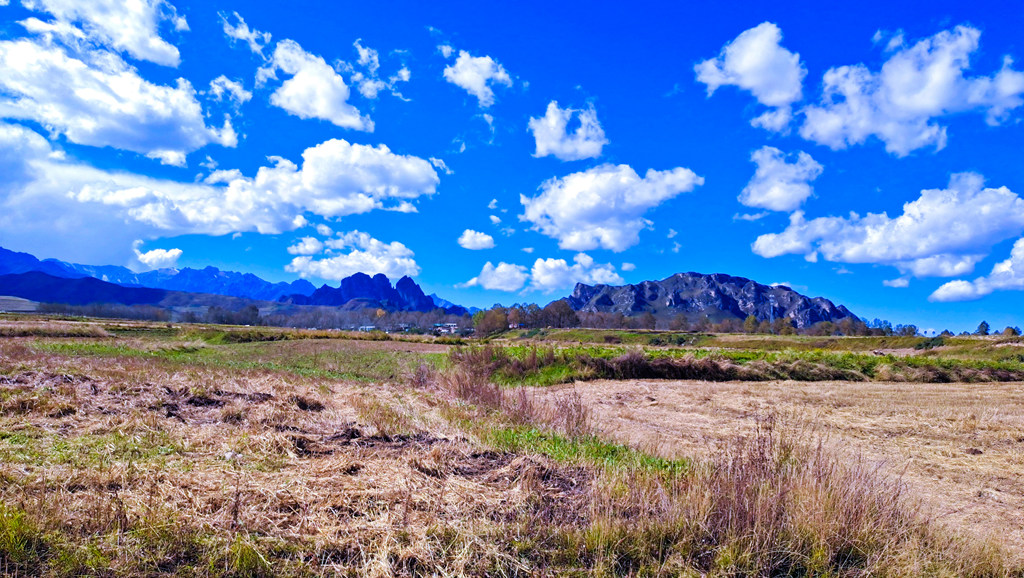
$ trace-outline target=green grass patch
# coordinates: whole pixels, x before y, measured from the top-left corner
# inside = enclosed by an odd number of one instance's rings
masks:
[[[24,511],[0,503],[0,565],[5,573],[9,572],[14,575],[36,575],[48,550],[47,544],[42,531],[28,519]]]
[[[153,463],[184,452],[184,448],[166,432],[149,430],[132,434],[116,431],[95,435],[91,434],[67,438],[37,430],[27,430],[19,432],[0,432],[0,461],[36,466],[67,465],[78,468],[90,468],[118,462]]]
[[[919,382],[984,381],[1024,381],[1024,349],[1015,352],[1016,347],[999,347],[1006,351],[997,359],[970,358],[939,356],[933,348],[920,355],[898,355],[822,349],[794,349],[770,350],[691,348],[644,348],[621,346],[577,345],[559,348],[516,345],[506,346],[489,345],[484,347],[458,348],[450,353],[451,360],[470,371],[485,374],[492,382],[505,386],[543,386],[596,379],[653,379],[746,380],[750,381],[783,380],[813,381],[830,380],[860,381],[870,379]]]
[[[161,359],[177,365],[222,368],[236,370],[266,370],[292,373],[303,377],[374,382],[400,380],[421,363],[436,368],[448,364],[447,355],[436,353],[420,353],[400,350],[384,344],[379,349],[373,346],[347,347],[343,339],[289,341],[274,340],[202,346],[206,342],[188,341],[166,342],[162,346],[149,350],[114,341],[96,342],[50,341],[37,340],[33,345],[36,350],[73,357],[91,356],[102,357],[140,357]]]
[[[672,474],[678,474],[688,472],[692,463],[688,460],[669,460],[648,455],[626,446],[605,441],[593,435],[571,438],[535,428],[520,426],[488,429],[480,433],[481,441],[497,450],[518,453],[531,453],[544,455],[558,461],[569,463],[586,463],[614,469],[623,469],[628,468]]]

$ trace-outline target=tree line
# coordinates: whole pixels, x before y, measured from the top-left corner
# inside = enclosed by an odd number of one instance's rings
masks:
[[[792,319],[759,320],[751,314],[742,321],[736,318],[726,318],[716,322],[707,317],[693,319],[681,313],[669,318],[657,317],[648,312],[630,317],[621,313],[583,312],[574,311],[565,300],[558,300],[542,308],[535,304],[524,305],[518,304],[507,307],[498,304],[474,314],[471,320],[478,336],[492,335],[513,328],[558,328],[577,327],[597,329],[690,331],[695,332],[827,336],[900,336],[911,337],[921,335],[920,328],[913,324],[896,324],[877,318],[870,321],[853,316],[836,321],[822,321],[805,328],[798,328]],[[983,321],[972,335],[990,335],[990,325]],[[1002,331],[1001,335],[1021,335],[1020,328],[1008,327]],[[946,330],[941,335],[950,337],[954,334]],[[960,335],[971,335],[968,331]]]

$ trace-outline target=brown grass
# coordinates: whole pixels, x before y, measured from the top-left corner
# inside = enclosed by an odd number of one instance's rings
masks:
[[[47,321],[17,321],[7,319],[0,321],[0,338],[23,337],[81,338],[106,338],[111,336],[102,326],[90,323]]]
[[[1003,544],[1009,552],[1024,552],[1024,529],[1019,522],[1024,506],[1024,387],[1020,384],[930,384],[823,382],[716,383],[675,381],[596,381],[573,388],[592,409],[594,426],[606,436],[669,457],[716,454],[726,451],[737,437],[753,436],[760,418],[771,413],[787,416],[787,421],[812,429],[837,456],[860,456],[884,475],[899,477],[907,486],[907,493],[922,502],[929,517],[952,530]],[[559,389],[536,390],[540,402],[547,395],[558,395]]]
[[[591,385],[544,391],[497,388],[471,369],[411,369],[409,384],[356,383],[266,370],[229,370],[151,357],[51,355],[14,340],[0,343],[0,399],[0,447],[0,572],[9,575],[207,576],[424,575],[770,575],[895,576],[921,574],[983,576],[1021,575],[999,551],[943,532],[917,510],[901,481],[879,475],[871,461],[848,461],[830,447],[764,418],[746,435],[725,439],[715,452],[690,452],[692,463],[581,457],[563,460],[549,447],[576,448],[575,456],[637,456],[592,435],[607,426],[605,409],[592,395]],[[547,444],[507,450],[479,441],[508,430],[535,433]],[[352,342],[332,341],[331,348],[356,347]]]

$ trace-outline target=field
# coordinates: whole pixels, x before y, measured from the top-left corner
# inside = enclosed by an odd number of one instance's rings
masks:
[[[23,576],[621,575],[1024,576],[1024,389],[1023,344],[1011,339],[957,338],[941,344],[908,337],[899,340],[696,335],[606,334],[581,330],[510,335],[483,345],[401,336],[0,316],[0,574]]]
[[[923,499],[932,517],[987,540],[997,537],[1018,552],[1024,552],[1024,390],[1021,383],[970,384],[957,383],[919,384],[824,382],[719,383],[653,380],[649,381],[598,381],[574,388],[592,409],[603,434],[626,445],[647,448],[666,457],[693,456],[723,450],[736,435],[751,435],[765,415],[780,415],[824,441],[834,452],[857,456],[873,467],[900,477],[914,495]],[[557,395],[566,386],[547,389],[545,395]]]
[[[29,300],[16,297],[4,296],[0,296],[0,311],[15,312],[28,312],[35,311],[37,307],[37,304]]]

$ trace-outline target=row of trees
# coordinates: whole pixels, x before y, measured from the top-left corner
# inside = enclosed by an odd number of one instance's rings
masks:
[[[510,328],[569,327],[582,327],[600,329],[635,329],[734,333],[768,333],[784,335],[800,333],[812,335],[916,335],[919,329],[913,325],[893,325],[887,321],[876,320],[870,323],[853,317],[834,322],[822,322],[808,328],[798,329],[790,318],[760,321],[752,315],[741,321],[735,318],[729,318],[716,322],[706,317],[692,319],[682,313],[669,318],[659,318],[648,312],[635,316],[627,316],[621,313],[574,312],[565,300],[558,300],[542,308],[534,304],[506,307],[499,305],[473,315],[473,324],[478,335],[491,335]]]
[[[991,334],[990,330],[991,328],[987,321],[982,321],[973,334],[974,335],[986,336]],[[1018,336],[1022,334],[1020,327],[1012,326],[1014,327],[1008,326],[998,334],[1006,336]],[[954,335],[946,329],[941,335],[946,336]],[[967,332],[964,332],[960,335],[967,335]]]
[[[386,310],[369,308],[350,311],[327,307],[306,307],[262,313],[256,305],[248,305],[238,310],[233,310],[219,306],[178,310],[150,305],[95,304],[83,305],[73,305],[50,303],[42,303],[37,310],[42,313],[93,317],[172,322],[329,329],[349,329],[370,325],[382,330],[398,330],[429,331],[435,324],[456,323],[462,328],[472,327],[472,321],[468,315],[450,315],[440,308],[428,312],[406,311],[390,312]]]
[[[36,310],[40,313],[119,319],[127,319],[153,321],[172,321],[172,312],[167,309],[150,305],[129,305],[100,303],[85,305],[72,305],[57,303],[41,303]]]
[[[591,313],[574,311],[565,300],[558,300],[542,308],[535,304],[505,306],[495,305],[490,309],[463,316],[450,315],[440,308],[428,312],[402,311],[393,312],[371,308],[348,311],[327,307],[305,307],[262,314],[256,305],[249,305],[237,311],[218,306],[180,312],[149,305],[92,304],[88,305],[73,305],[46,303],[40,305],[39,312],[95,317],[242,325],[332,329],[348,329],[370,325],[383,330],[429,331],[435,324],[456,323],[462,329],[474,327],[478,335],[486,336],[514,327],[534,328],[553,327],[582,327],[600,329],[634,329],[788,335],[799,334],[822,336],[840,335],[851,336],[919,336],[919,328],[914,325],[893,324],[886,320],[876,319],[869,321],[851,317],[834,322],[824,321],[799,330],[789,318],[778,318],[771,322],[749,315],[742,321],[731,317],[715,323],[707,317],[691,319],[682,313],[670,318],[658,318],[649,312],[636,316],[626,316],[620,313]],[[964,332],[960,335],[992,335],[989,323],[982,321],[973,333]],[[1020,327],[1007,327],[998,334],[1008,336],[1022,335]],[[946,329],[940,335],[945,337],[955,335]]]
[[[542,308],[534,304],[505,307],[499,304],[473,315],[472,322],[478,335],[492,335],[508,328],[571,327],[582,327],[598,329],[634,329],[787,335],[798,334],[817,336],[916,336],[920,334],[918,326],[911,324],[893,324],[887,320],[877,319],[871,320],[849,317],[835,322],[824,321],[799,329],[790,318],[777,318],[772,321],[759,320],[751,314],[743,320],[729,318],[716,322],[706,317],[692,319],[681,313],[670,318],[658,318],[649,312],[636,316],[627,316],[620,313],[574,312],[565,300],[559,300]],[[973,335],[990,335],[990,328],[988,322],[982,322]],[[1020,328],[1008,327],[1001,333],[1005,335],[1021,335]],[[952,336],[952,332],[946,331],[941,335]]]
[[[528,328],[551,327],[565,328],[581,326],[581,318],[564,299],[552,303],[542,308],[535,304],[523,305],[514,305],[508,308],[497,304],[488,310],[476,312],[472,317],[472,322],[477,334],[483,336],[494,334],[512,327],[524,327]]]
[[[235,324],[262,325],[284,327],[330,329],[348,329],[369,326],[388,331],[411,331],[415,332],[428,331],[436,324],[455,323],[461,328],[468,328],[473,324],[468,315],[461,316],[448,314],[441,308],[426,312],[412,311],[390,311],[380,308],[366,308],[349,311],[327,307],[305,307],[297,309],[276,311],[259,316],[254,323],[249,316],[245,322],[239,323],[236,319]],[[218,320],[223,313],[219,311],[211,313],[207,311],[205,322],[222,323]]]

